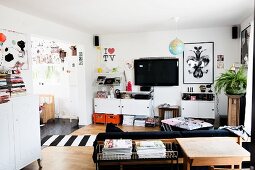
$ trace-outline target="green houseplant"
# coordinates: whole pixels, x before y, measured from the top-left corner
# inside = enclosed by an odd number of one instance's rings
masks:
[[[241,95],[245,93],[246,92],[247,80],[247,76],[245,70],[243,66],[242,66],[237,70],[239,71],[228,70],[224,73],[223,73],[216,79],[215,86],[215,90],[218,94],[219,93],[223,90],[227,95]]]

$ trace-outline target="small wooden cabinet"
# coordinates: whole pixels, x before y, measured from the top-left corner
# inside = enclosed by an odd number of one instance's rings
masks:
[[[47,123],[47,121],[51,119],[55,119],[55,107],[54,96],[50,95],[40,95],[39,98],[40,102],[41,112],[40,116],[42,120],[43,123]]]

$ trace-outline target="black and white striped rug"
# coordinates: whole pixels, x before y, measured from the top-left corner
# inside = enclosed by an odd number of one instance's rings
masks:
[[[74,135],[49,135],[47,136],[41,140],[41,145],[44,146],[93,146],[93,142],[95,141],[96,135],[78,135],[80,136]]]

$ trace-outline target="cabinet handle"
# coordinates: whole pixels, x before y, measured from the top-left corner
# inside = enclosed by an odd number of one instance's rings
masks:
[[[94,106],[97,107],[97,105]]]
[[[214,109],[211,110],[214,111]]]
[[[124,106],[121,107],[124,108]]]
[[[148,106],[147,108],[149,108]]]
[[[118,107],[120,107],[119,105]]]
[[[181,109],[184,110],[184,108]]]

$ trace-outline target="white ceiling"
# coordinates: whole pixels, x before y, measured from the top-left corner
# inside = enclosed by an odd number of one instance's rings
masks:
[[[172,17],[180,17],[178,24],[178,29],[185,29],[206,27],[229,26],[242,23],[241,22],[253,13],[253,0],[0,0],[0,4],[12,8],[64,25],[87,32],[95,34],[138,32],[157,31],[175,29],[176,25]]]

